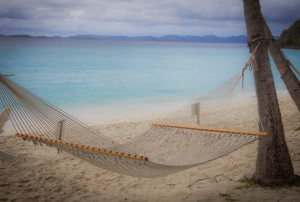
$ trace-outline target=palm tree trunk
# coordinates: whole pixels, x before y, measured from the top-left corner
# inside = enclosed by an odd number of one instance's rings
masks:
[[[266,38],[271,39],[269,42],[269,51],[279,72],[281,77],[284,82],[289,93],[297,107],[299,112],[300,112],[300,83],[298,79],[295,75],[293,71],[291,70],[289,62],[281,50],[278,44],[274,39],[272,34],[266,22],[262,16],[265,28]]]
[[[270,186],[278,184],[288,183],[296,179],[294,172],[293,167],[285,139],[280,111],[272,73],[268,53],[268,41],[263,39],[265,38],[264,24],[260,8],[259,0],[243,0],[244,4],[244,11],[249,47],[251,53],[260,42],[260,44],[255,54],[258,70],[253,72],[258,103],[259,114],[262,124],[260,130],[264,129],[269,135],[259,140],[259,145],[256,166],[256,171],[253,177],[256,182]]]

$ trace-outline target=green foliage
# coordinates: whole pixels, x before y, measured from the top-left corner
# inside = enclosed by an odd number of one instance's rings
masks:
[[[243,189],[247,189],[251,187],[249,184],[244,184],[242,185],[236,186],[235,189],[239,189],[239,190]]]
[[[234,188],[235,190],[240,189],[238,190],[250,188],[258,186],[273,190],[277,190],[282,189],[294,187],[300,187],[300,178],[298,178],[298,180],[292,184],[285,184],[270,186],[266,187],[262,185],[257,184],[254,180],[253,178],[247,178],[240,181],[240,182],[244,184],[240,185],[239,185]]]
[[[255,183],[254,179],[252,178],[247,178],[240,181],[243,183],[247,183],[249,185],[253,186]]]
[[[225,194],[223,193],[219,193],[219,196],[223,197],[225,201],[232,201],[230,202],[239,201],[237,200],[232,198],[232,196],[226,193]]]
[[[247,178],[240,181],[241,182],[245,184],[237,186],[236,185],[235,189],[245,189],[253,187],[255,184],[254,180],[252,179],[254,178]]]
[[[300,19],[296,21],[295,21],[293,25],[292,25],[286,30],[284,30],[278,40],[278,44],[282,47],[293,48],[300,48]]]
[[[272,190],[278,190],[286,188],[289,188],[290,186],[286,184],[281,184],[283,185],[275,185],[269,188]]]

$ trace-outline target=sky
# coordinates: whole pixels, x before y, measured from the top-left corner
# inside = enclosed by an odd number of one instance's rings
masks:
[[[26,34],[34,36],[61,36],[84,35],[90,34],[95,35],[156,36],[171,35],[194,35],[198,36],[209,35],[214,35],[222,37],[242,35],[246,35],[242,0],[0,0],[0,34],[6,35],[21,34]],[[283,30],[288,28],[294,21],[300,18],[300,0],[260,0],[262,12],[273,34],[279,36]]]

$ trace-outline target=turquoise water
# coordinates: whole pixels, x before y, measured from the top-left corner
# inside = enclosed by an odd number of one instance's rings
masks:
[[[92,106],[102,106],[118,104],[157,102],[170,102],[178,100],[190,100],[215,87],[238,73],[243,67],[249,56],[247,44],[217,44],[183,43],[135,42],[120,42],[60,39],[14,39],[0,38],[0,73],[15,73],[16,75],[10,78],[36,94],[52,103],[61,107],[68,106],[79,107]],[[298,67],[300,66],[300,50],[284,50],[288,58]],[[276,84],[280,86],[280,78],[277,72],[273,70]]]

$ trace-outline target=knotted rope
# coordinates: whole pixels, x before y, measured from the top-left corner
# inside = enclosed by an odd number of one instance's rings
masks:
[[[261,41],[259,41],[259,42],[252,53],[250,55],[242,70],[241,74],[242,80],[242,89],[244,86],[244,73],[249,66],[249,71],[253,71],[251,70],[255,71],[253,72],[258,71],[258,66],[256,61],[255,54],[257,50],[261,43]]]

